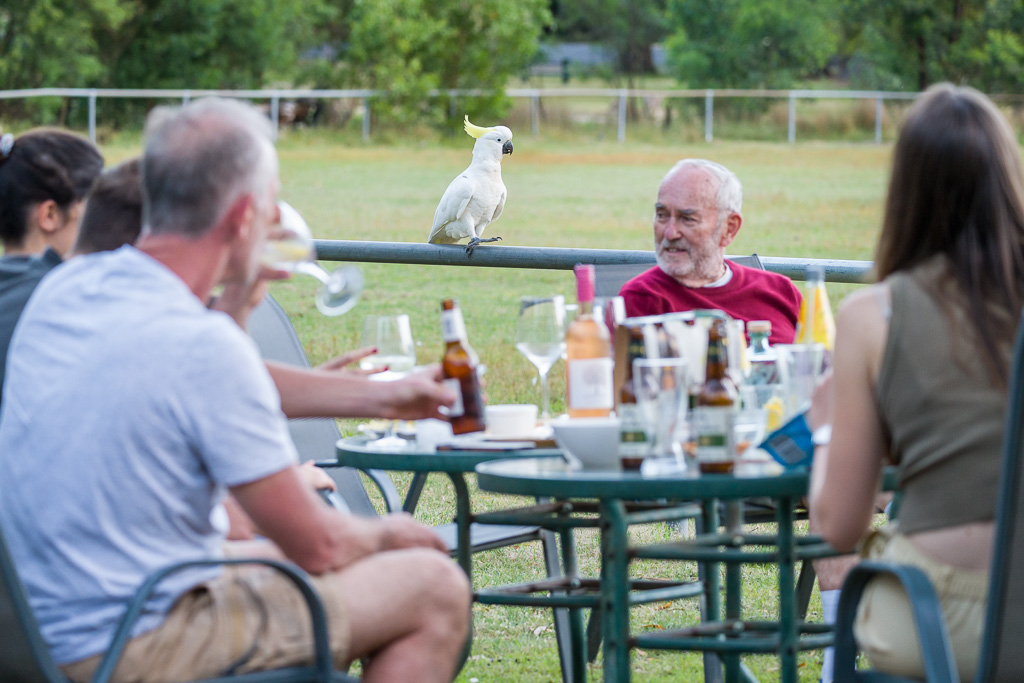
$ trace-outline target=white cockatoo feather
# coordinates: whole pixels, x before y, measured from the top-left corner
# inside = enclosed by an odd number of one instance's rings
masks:
[[[485,228],[500,217],[507,197],[507,192],[501,178],[501,161],[504,154],[512,152],[512,132],[505,126],[483,128],[471,124],[466,116],[465,124],[466,132],[477,139],[473,151],[473,159],[470,165],[451,182],[445,191],[437,207],[428,241],[437,244],[452,244],[466,238],[480,238]]]

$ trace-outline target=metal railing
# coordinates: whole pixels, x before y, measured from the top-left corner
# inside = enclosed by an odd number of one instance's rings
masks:
[[[655,264],[654,251],[480,245],[469,257],[462,245],[437,245],[421,243],[338,240],[316,240],[317,256],[321,260],[375,263],[536,269],[570,270],[578,263],[601,264]],[[782,274],[794,280],[803,280],[807,265],[821,265],[824,269],[827,282],[863,284],[869,276],[872,265],[870,261],[759,256],[766,270]]]
[[[801,100],[840,99],[874,100],[874,142],[882,143],[883,102],[887,100],[913,100],[919,93],[883,91],[807,90],[671,89],[660,90],[640,89],[555,88],[551,89],[513,88],[505,91],[509,97],[530,100],[531,133],[535,136],[539,134],[541,115],[540,98],[606,97],[617,101],[617,141],[624,142],[626,137],[627,103],[630,98],[704,99],[704,138],[710,143],[714,138],[714,105],[717,98],[764,98],[788,101],[787,139],[792,145],[796,140],[797,102]],[[361,99],[362,138],[368,141],[371,135],[368,99],[385,95],[382,91],[363,89],[255,89],[243,90],[51,88],[0,90],[0,99],[20,99],[38,97],[87,98],[89,138],[96,142],[96,103],[98,98],[126,98],[179,99],[185,102],[195,97],[213,95],[269,101],[269,112],[276,140],[281,101],[300,98],[335,99]],[[480,90],[432,90],[428,96],[471,97],[487,94]]]

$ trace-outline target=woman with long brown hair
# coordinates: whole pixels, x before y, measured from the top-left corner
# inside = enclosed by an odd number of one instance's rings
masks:
[[[882,466],[887,460],[897,464],[903,499],[897,524],[868,534],[861,553],[919,566],[935,584],[945,614],[962,680],[973,678],[983,626],[1011,346],[1024,299],[1024,181],[1016,138],[1008,122],[988,98],[973,89],[945,84],[932,87],[911,107],[896,144],[883,224],[874,262],[879,283],[849,296],[839,310],[832,382],[816,397],[815,411],[827,413],[832,429],[831,444],[817,450],[811,490],[811,518],[826,539],[840,551],[851,550],[869,529]],[[923,670],[908,600],[896,581],[878,578],[870,585],[859,610],[855,630],[858,642],[877,668],[898,675],[921,676]]]

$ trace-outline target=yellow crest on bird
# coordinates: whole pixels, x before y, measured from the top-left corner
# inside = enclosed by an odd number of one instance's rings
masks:
[[[468,115],[465,115],[464,126],[465,132],[473,138],[479,138],[483,135],[494,130],[494,127],[481,127],[471,123],[468,118]]]

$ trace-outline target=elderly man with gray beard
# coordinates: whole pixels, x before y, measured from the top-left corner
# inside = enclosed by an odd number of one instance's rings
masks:
[[[771,343],[792,343],[802,297],[788,277],[728,262],[725,257],[726,247],[734,240],[742,225],[742,187],[735,174],[719,164],[704,159],[686,159],[677,163],[664,177],[659,187],[654,216],[654,243],[658,265],[627,282],[621,290],[628,316],[633,317],[699,309],[720,309],[733,318],[745,321],[768,320],[772,323]]]

